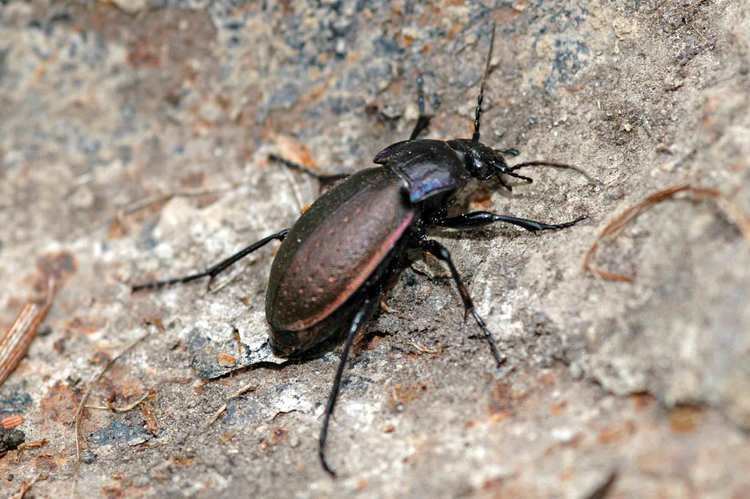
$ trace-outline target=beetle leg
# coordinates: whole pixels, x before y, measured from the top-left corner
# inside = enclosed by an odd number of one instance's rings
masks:
[[[423,131],[429,127],[432,116],[426,114],[425,107],[425,102],[423,84],[423,78],[422,74],[418,74],[416,82],[417,90],[417,101],[419,113],[417,121],[411,134],[409,140],[415,140]]]
[[[212,266],[205,271],[181,277],[135,285],[131,287],[132,292],[136,292],[148,289],[158,289],[170,285],[186,283],[206,277],[210,278],[208,282],[209,287],[215,277],[223,271],[244,257],[270,242],[274,240],[283,240],[286,236],[289,229],[283,229],[256,242],[233,255]]]
[[[274,154],[269,154],[268,159],[282,164],[288,168],[302,172],[311,176],[323,183],[330,182],[343,179],[349,176],[349,174],[321,174],[301,164],[289,160]]]
[[[570,227],[589,217],[583,215],[572,221],[558,224],[549,224],[528,219],[520,218],[508,215],[501,215],[484,211],[475,211],[456,216],[439,219],[432,222],[436,226],[458,229],[468,229],[480,227],[497,222],[503,222],[518,226],[533,232],[545,230],[556,230]]]
[[[320,462],[323,468],[331,477],[335,477],[336,473],[328,464],[325,457],[325,447],[330,419],[333,414],[340,387],[343,372],[346,366],[350,350],[357,334],[364,324],[368,316],[372,309],[372,305],[377,303],[377,299],[372,297],[367,297],[357,311],[352,319],[337,368],[332,387],[326,404],[321,431],[319,437],[319,446],[318,451]]]
[[[449,251],[441,244],[434,240],[424,240],[419,242],[419,246],[425,251],[431,254],[440,260],[446,263],[448,267],[462,299],[465,311],[465,317],[471,314],[484,334],[498,367],[500,367],[505,360],[504,356],[500,354],[493,336],[487,327],[484,321],[475,308],[472,299],[457,270],[453,262]]]

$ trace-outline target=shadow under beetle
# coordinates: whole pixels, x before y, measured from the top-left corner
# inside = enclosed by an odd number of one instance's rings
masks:
[[[534,161],[508,166],[504,156],[519,154],[515,149],[496,150],[480,142],[480,126],[485,83],[489,74],[495,30],[493,25],[489,51],[475,111],[474,131],[471,139],[437,140],[417,139],[429,125],[430,117],[425,114],[421,77],[417,79],[419,117],[409,139],[389,146],[375,156],[374,163],[381,165],[363,170],[351,175],[320,175],[297,164],[275,156],[271,158],[292,168],[304,171],[322,180],[344,179],[317,199],[292,227],[267,236],[205,271],[183,277],[137,285],[132,288],[134,292],[207,278],[212,279],[240,259],[274,240],[283,241],[272,263],[266,297],[266,318],[271,328],[270,343],[275,355],[298,360],[330,347],[345,338],[342,351],[324,413],[318,450],[321,466],[332,476],[336,476],[324,457],[329,422],[338,396],[342,376],[354,339],[376,309],[389,280],[402,270],[407,262],[406,250],[417,249],[430,254],[446,264],[461,296],[466,316],[471,315],[482,332],[497,365],[504,362],[494,339],[475,307],[448,250],[440,242],[428,238],[428,228],[472,229],[497,222],[509,223],[530,231],[560,229],[572,226],[586,217],[559,224],[551,224],[483,211],[468,212],[457,216],[448,216],[447,209],[454,195],[473,178],[483,182],[499,181],[507,189],[512,188],[502,176],[515,177],[529,183],[533,179],[515,173],[522,167],[542,165],[577,169],[560,163]]]

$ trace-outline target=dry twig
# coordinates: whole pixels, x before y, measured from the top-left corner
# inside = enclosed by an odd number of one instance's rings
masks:
[[[49,478],[46,474],[40,474],[29,482],[25,481],[22,482],[19,491],[12,495],[10,499],[23,499],[25,496],[31,489],[36,482],[46,480]]]
[[[11,327],[0,341],[0,387],[15,369],[23,358],[36,335],[39,327],[45,318],[51,306],[56,291],[55,280],[50,278],[48,282],[47,295],[43,304],[32,302],[25,304]]]
[[[430,348],[423,345],[414,340],[410,340],[411,345],[419,352],[423,354],[436,355],[441,354],[443,350],[442,346],[435,348]]]
[[[146,333],[134,341],[108,362],[89,384],[80,402],[76,411],[74,424],[75,426],[76,452],[77,463],[80,463],[81,445],[80,429],[83,411],[86,407],[86,403],[94,387],[108,370],[113,366],[116,361],[122,357],[150,335]]]
[[[24,420],[23,416],[19,415],[12,415],[4,417],[0,420],[0,428],[7,430],[11,430],[23,424]]]
[[[228,403],[232,400],[241,396],[250,391],[254,391],[257,387],[254,381],[245,385],[232,394],[227,400],[214,414],[210,420],[208,424],[209,426],[216,422],[227,409]]]
[[[120,217],[132,214],[155,205],[167,202],[176,197],[182,197],[186,198],[207,196],[219,194],[231,191],[241,185],[239,182],[225,187],[220,188],[195,190],[175,191],[144,198],[133,202],[121,208],[117,214]]]
[[[104,410],[108,410],[117,413],[123,413],[128,412],[134,409],[143,402],[151,395],[151,391],[149,390],[135,401],[131,403],[121,407],[116,407],[111,404],[103,405],[86,405],[85,408],[87,409]]]
[[[695,201],[712,200],[718,207],[739,229],[745,238],[750,242],[750,216],[742,212],[740,208],[717,189],[696,186],[686,183],[673,186],[653,193],[638,203],[628,208],[609,222],[601,231],[594,242],[585,255],[582,265],[584,272],[588,271],[602,279],[611,281],[628,282],[633,282],[634,278],[628,275],[612,272],[596,267],[593,263],[600,242],[607,238],[611,240],[618,236],[627,224],[655,205],[672,198],[681,193],[689,193]]]
[[[45,446],[49,443],[47,439],[40,439],[35,441],[25,442],[18,446],[15,460],[17,465],[20,462],[25,451],[32,449],[37,449]]]

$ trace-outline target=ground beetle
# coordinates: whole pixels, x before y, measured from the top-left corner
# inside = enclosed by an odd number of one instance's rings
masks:
[[[533,180],[514,172],[523,167],[541,165],[556,167],[570,167],[559,163],[535,161],[509,166],[503,156],[519,154],[515,149],[496,150],[480,142],[480,122],[485,83],[490,70],[495,29],[493,25],[488,55],[475,111],[474,130],[472,139],[437,140],[417,139],[429,125],[430,117],[425,114],[421,77],[417,80],[419,116],[409,139],[389,146],[375,156],[374,162],[380,165],[350,175],[323,176],[280,157],[271,157],[287,166],[304,171],[323,180],[341,180],[312,204],[293,226],[266,237],[203,272],[183,277],[133,286],[133,292],[206,278],[212,279],[240,259],[274,240],[283,241],[272,265],[266,297],[266,318],[271,327],[270,343],[275,354],[292,359],[307,358],[346,338],[326,406],[319,441],[319,456],[322,467],[332,476],[336,476],[326,460],[324,451],[329,423],[339,391],[342,376],[353,341],[375,310],[388,282],[407,264],[406,249],[418,249],[430,254],[446,264],[461,296],[466,316],[472,315],[483,334],[498,366],[504,361],[492,335],[477,312],[447,249],[440,243],[427,237],[429,227],[470,229],[498,222],[506,222],[530,231],[560,229],[572,226],[584,217],[562,224],[551,224],[483,211],[468,212],[457,216],[448,216],[447,208],[454,197],[472,178],[486,183],[497,181],[508,189],[512,188],[502,176],[515,177],[527,182]]]

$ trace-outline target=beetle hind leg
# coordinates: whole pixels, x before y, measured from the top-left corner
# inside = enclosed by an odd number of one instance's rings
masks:
[[[502,365],[506,358],[499,351],[495,339],[482,318],[476,310],[470,295],[459,274],[453,262],[449,251],[441,244],[434,240],[424,240],[419,242],[420,248],[436,257],[447,265],[454,281],[458,289],[463,302],[465,313],[465,317],[472,315],[475,321],[483,333],[484,337],[488,344],[498,367]]]
[[[209,287],[214,278],[219,274],[241,259],[270,242],[274,240],[283,240],[288,233],[288,229],[284,229],[276,233],[268,236],[243,249],[231,256],[214,265],[202,272],[196,273],[181,277],[145,283],[132,286],[130,291],[135,292],[146,290],[150,290],[159,289],[168,286],[187,283],[200,279],[209,277],[208,285]]]
[[[268,157],[269,160],[277,162],[291,169],[302,172],[315,178],[322,183],[333,182],[349,177],[349,174],[322,174],[304,165],[295,162],[274,154],[270,154]]]

